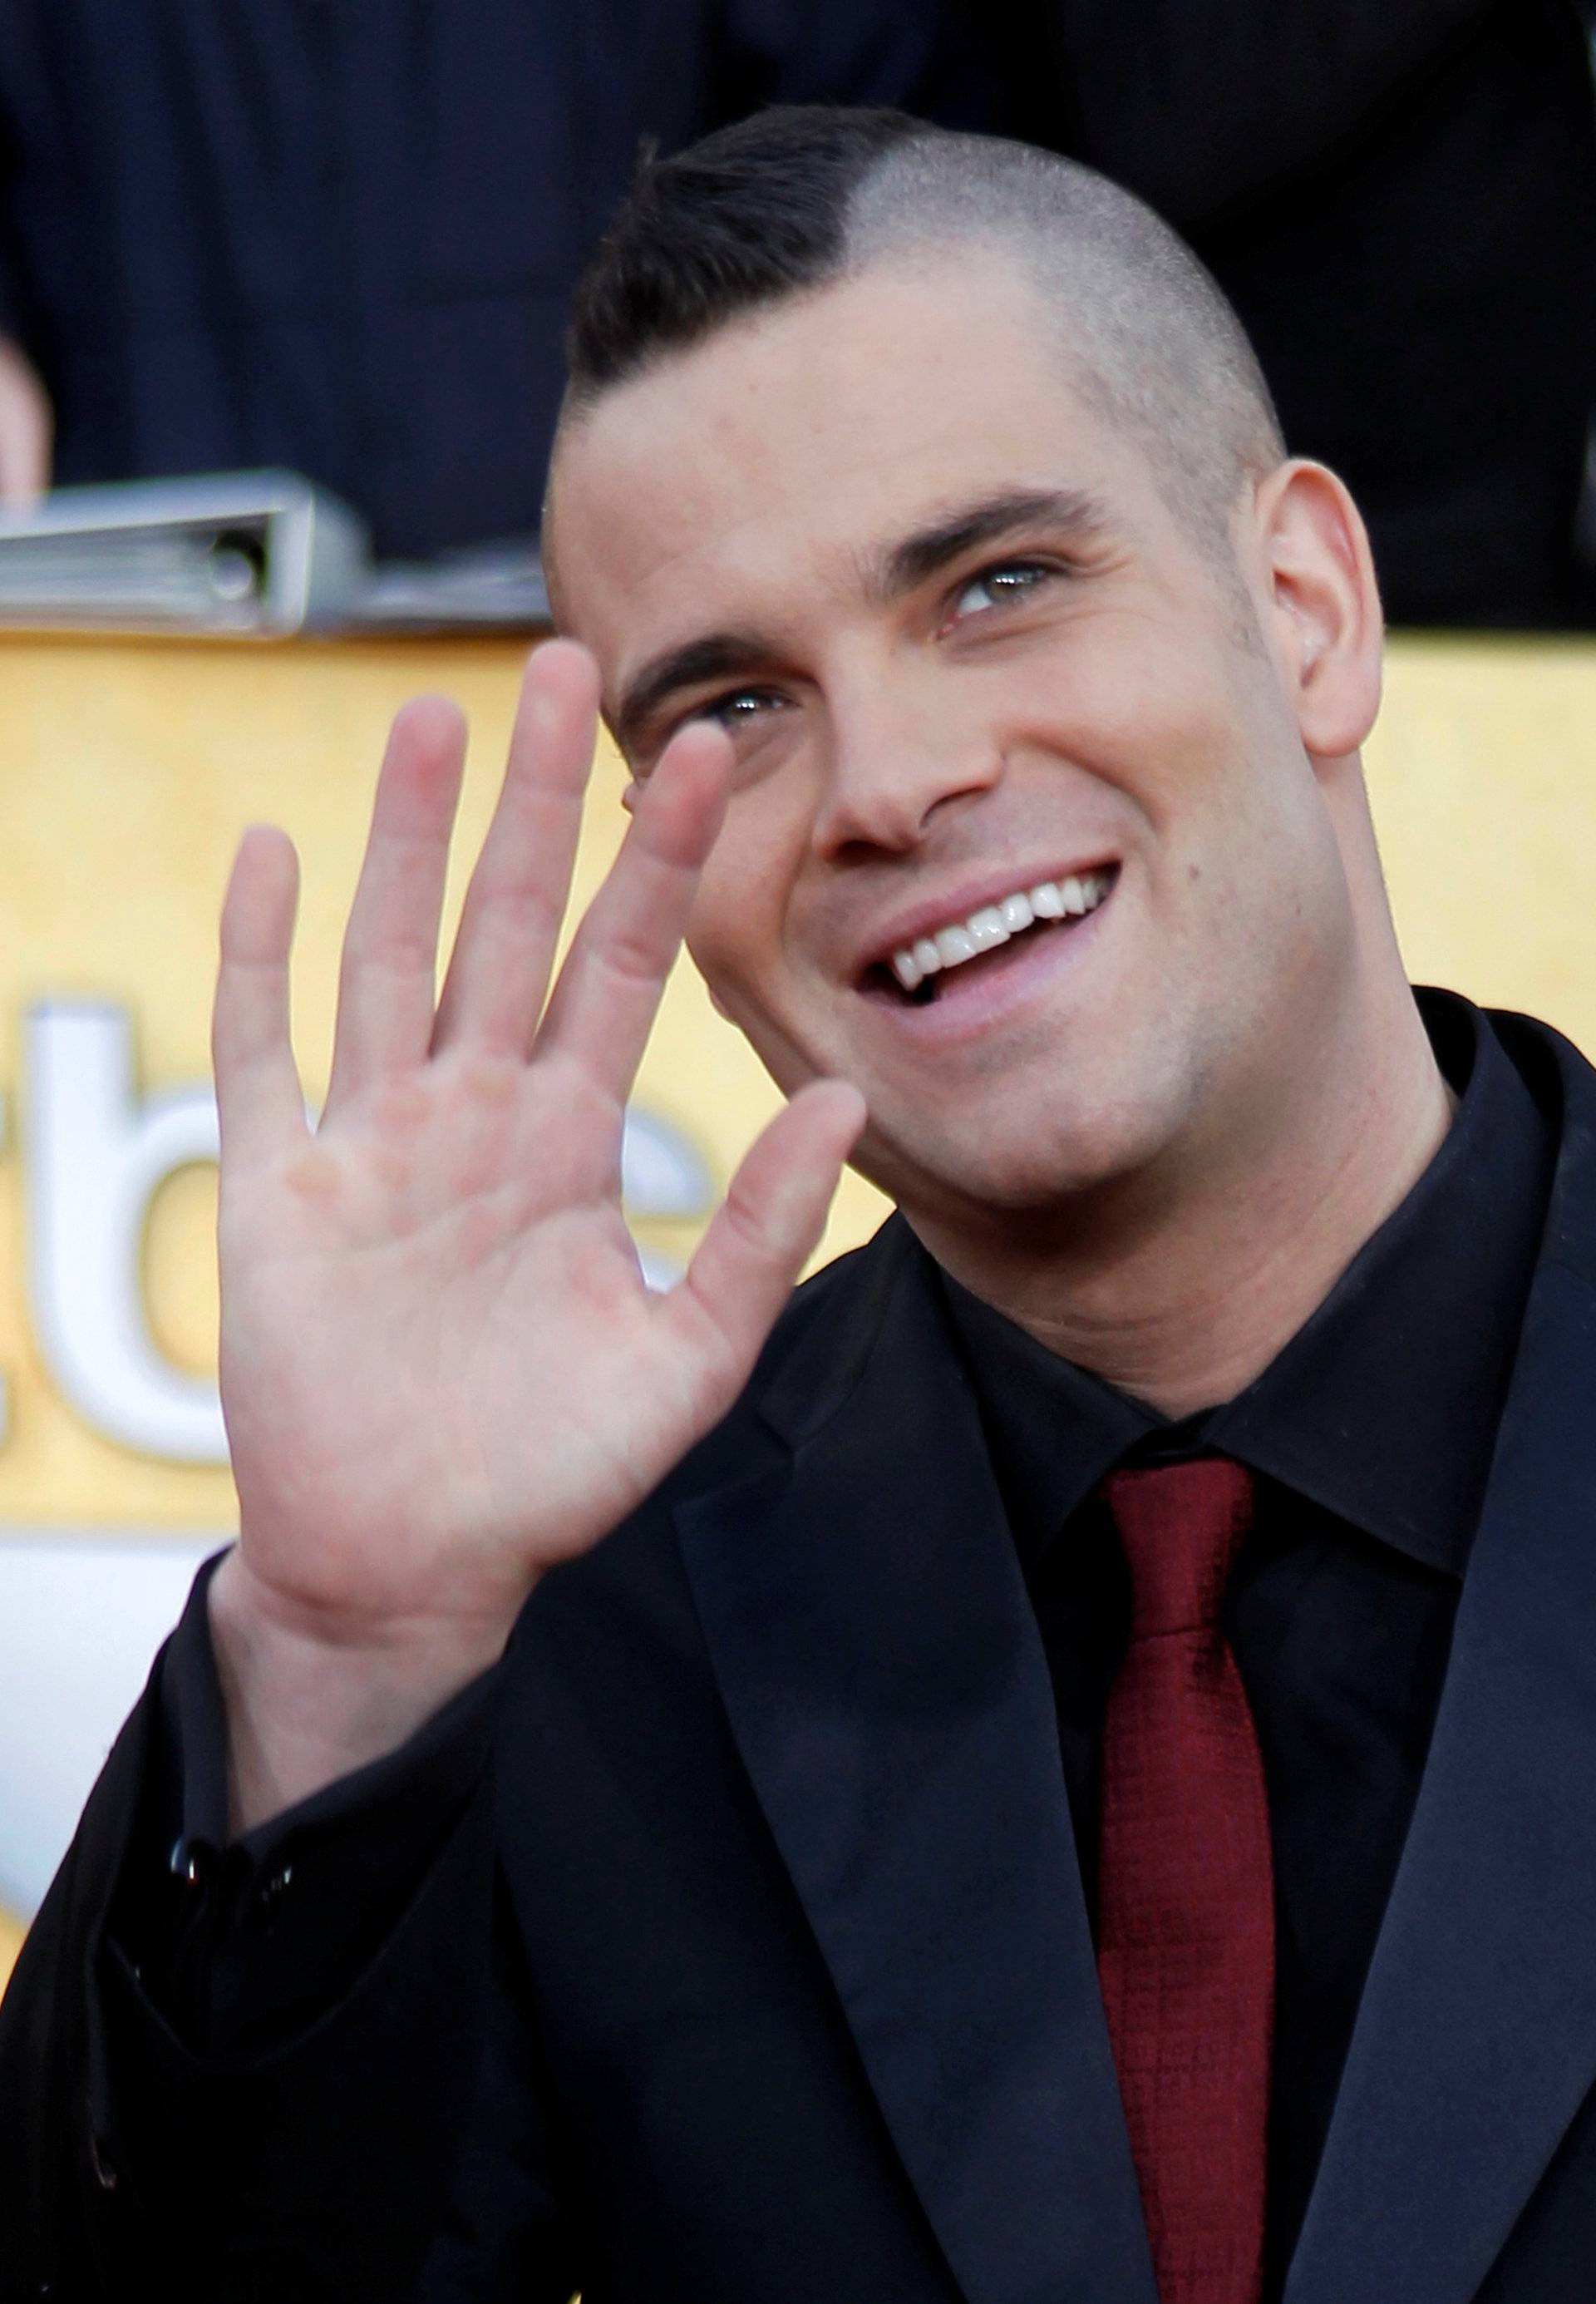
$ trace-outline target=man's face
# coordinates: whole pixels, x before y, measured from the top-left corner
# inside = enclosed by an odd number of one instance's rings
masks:
[[[740,322],[605,396],[561,446],[554,496],[564,623],[598,656],[610,721],[640,777],[686,720],[709,716],[729,730],[738,762],[729,809],[696,902],[688,943],[711,989],[785,1089],[823,1074],[854,1080],[870,1109],[858,1164],[912,1213],[944,1222],[1043,1208],[1247,1127],[1269,1128],[1272,1079],[1302,1066],[1322,1004],[1338,997],[1351,939],[1342,867],[1271,633],[1268,577],[1240,506],[1234,570],[1225,536],[1202,540],[1171,512],[1144,449],[1082,399],[1030,288],[1001,264],[967,253],[944,269],[878,270]]]

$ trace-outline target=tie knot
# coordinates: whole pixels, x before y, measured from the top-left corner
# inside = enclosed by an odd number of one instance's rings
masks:
[[[1107,1478],[1102,1488],[1118,1529],[1132,1580],[1132,1639],[1183,1631],[1209,1631],[1218,1625],[1227,1580],[1252,1522],[1254,1485],[1247,1468],[1227,1458],[1211,1455],[1165,1466],[1117,1471]]]

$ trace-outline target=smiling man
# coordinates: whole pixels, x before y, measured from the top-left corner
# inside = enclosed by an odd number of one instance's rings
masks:
[[[1357,763],[1378,704],[1381,617],[1359,515],[1330,472],[1284,455],[1248,347],[1210,281],[1154,218],[1085,170],[883,114],[769,114],[644,173],[579,297],[546,534],[563,638],[537,654],[441,999],[433,961],[463,734],[444,706],[414,705],[396,724],[347,940],[332,1090],[312,1135],[286,1038],[293,858],[279,834],[246,840],[225,910],[215,1045],[224,1122],[223,1379],[241,1506],[241,1544],[208,1572],[104,1776],[5,2003],[0,2184],[13,2293],[102,2298],[183,2259],[196,2294],[367,2298],[1119,2304],[1576,2304],[1596,2258],[1596,1080],[1555,1033],[1405,983]],[[715,996],[790,1095],[669,1299],[643,1291],[617,1205],[621,1112],[663,976],[683,933]],[[548,994],[599,699],[635,772],[629,839]],[[849,1154],[899,1206],[878,1240],[788,1298]]]

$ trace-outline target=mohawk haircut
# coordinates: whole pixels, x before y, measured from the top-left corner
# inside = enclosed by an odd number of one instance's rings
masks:
[[[882,266],[944,265],[961,250],[1005,257],[1035,289],[1042,330],[1054,340],[1072,383],[1098,414],[1139,438],[1176,512],[1211,537],[1247,479],[1262,475],[1286,453],[1278,417],[1249,341],[1220,289],[1178,235],[1138,199],[1088,167],[1018,142],[937,129],[895,110],[815,106],[767,108],[663,160],[647,155],[576,292],[568,339],[569,382],[562,425],[579,420],[604,395],[742,318]]]

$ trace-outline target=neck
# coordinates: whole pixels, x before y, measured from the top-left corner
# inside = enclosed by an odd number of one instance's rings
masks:
[[[1256,1132],[1229,1157],[1201,1162],[1172,1148],[1161,1176],[1150,1173],[1090,1194],[1041,1229],[1029,1221],[974,1235],[921,1226],[927,1247],[958,1281],[1054,1351],[1174,1418],[1232,1399],[1271,1363],[1427,1167],[1446,1133],[1454,1106],[1405,983],[1372,1057],[1368,1044],[1322,1069],[1260,1144]]]

